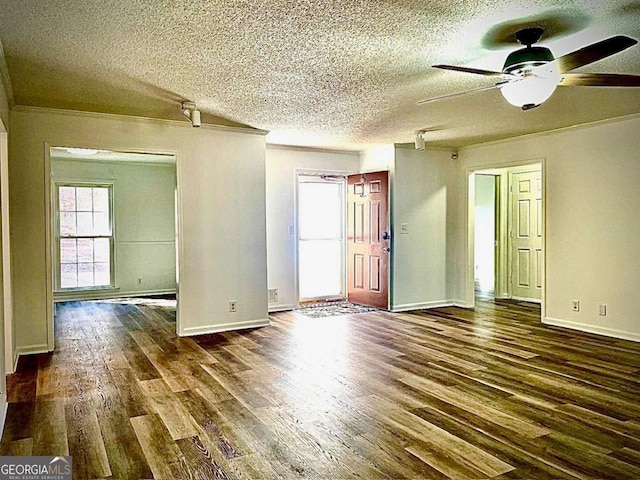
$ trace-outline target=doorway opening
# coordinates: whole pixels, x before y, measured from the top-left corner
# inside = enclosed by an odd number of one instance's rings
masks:
[[[389,180],[387,171],[352,174],[318,173],[298,172],[297,177],[297,275],[299,303],[345,300],[349,302],[374,308],[389,309],[389,295],[391,238],[389,222]]]
[[[536,162],[531,164],[473,171],[470,175],[470,223],[473,227],[469,234],[474,248],[470,248],[472,272],[468,280],[475,299],[511,299],[542,304],[544,281],[544,217],[542,163]]]
[[[177,185],[176,158],[175,154],[122,152],[82,148],[49,147],[47,165],[51,179],[47,186],[48,232],[48,292],[49,296],[48,349],[53,350],[55,339],[55,304],[60,302],[165,296],[175,299],[177,295],[178,250]]]
[[[497,232],[499,213],[497,200],[499,175],[494,175],[483,173],[476,173],[475,180],[475,212],[474,235],[474,286],[476,298],[495,298],[496,268]]]
[[[298,239],[298,294],[300,303],[317,301],[340,300],[345,299],[345,224],[346,212],[345,189],[345,177],[336,175],[299,174],[297,187]]]

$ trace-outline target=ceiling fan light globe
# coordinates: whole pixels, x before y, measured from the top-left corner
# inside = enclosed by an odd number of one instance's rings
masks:
[[[545,76],[531,75],[525,76],[521,79],[516,81],[507,83],[501,87],[501,92],[503,96],[510,104],[521,108],[527,105],[539,105],[549,99],[554,92],[559,80],[558,74]]]

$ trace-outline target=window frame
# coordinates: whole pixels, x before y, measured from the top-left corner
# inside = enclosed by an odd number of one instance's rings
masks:
[[[61,181],[54,181],[54,222],[54,293],[62,293],[85,292],[112,290],[117,289],[115,275],[116,271],[115,266],[115,237],[116,233],[115,229],[114,210],[114,183],[101,181],[96,182],[90,181]],[[107,188],[109,200],[109,223],[111,231],[111,235],[80,235],[69,237],[64,237],[60,235],[60,187],[87,188]],[[71,287],[61,287],[61,273],[62,265],[60,258],[61,238],[89,239],[102,238],[109,238],[110,262],[109,268],[110,274],[110,285]]]
[[[296,218],[296,293],[299,302],[322,300],[343,299],[347,297],[347,274],[348,270],[347,265],[347,204],[346,200],[347,192],[347,180],[346,175],[332,173],[322,174],[302,171],[298,171],[296,179],[296,198],[295,202]],[[300,290],[301,277],[300,273],[301,261],[301,243],[310,241],[339,241],[341,245],[341,258],[340,293],[332,295],[331,294],[311,297],[302,297]],[[300,184],[334,184],[340,186],[340,213],[341,217],[340,224],[340,237],[314,238],[309,237],[304,239],[301,235],[300,204]]]

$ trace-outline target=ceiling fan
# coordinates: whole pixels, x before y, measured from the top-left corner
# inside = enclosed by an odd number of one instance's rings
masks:
[[[450,65],[433,65],[436,68],[501,78],[495,85],[423,100],[417,103],[422,104],[471,92],[500,88],[502,94],[509,103],[527,110],[537,107],[549,98],[558,86],[597,86],[620,87],[640,87],[640,75],[585,73],[566,73],[620,52],[638,43],[635,39],[621,35],[612,37],[589,45],[555,59],[551,50],[545,47],[533,45],[539,41],[544,31],[542,28],[532,27],[519,30],[515,35],[519,43],[526,46],[509,54],[501,72]]]

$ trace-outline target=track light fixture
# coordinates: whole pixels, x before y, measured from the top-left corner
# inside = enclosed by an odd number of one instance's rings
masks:
[[[415,149],[418,150],[425,150],[425,141],[423,137],[423,135],[425,132],[425,130],[418,130],[415,135]]]
[[[195,102],[189,101],[185,101],[181,103],[181,114],[191,121],[193,127],[201,127],[201,116],[200,112],[197,108]]]

